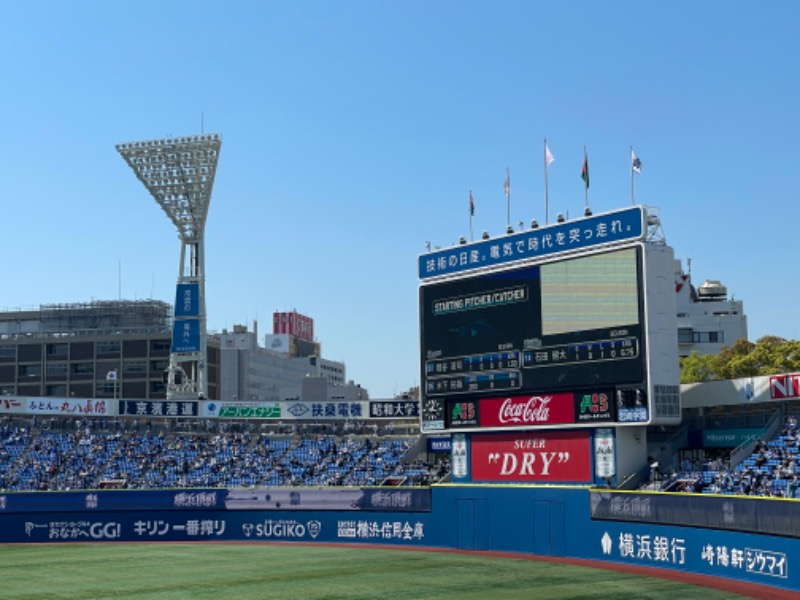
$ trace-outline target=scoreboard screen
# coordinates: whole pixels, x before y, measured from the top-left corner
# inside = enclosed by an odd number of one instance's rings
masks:
[[[619,386],[640,384],[646,377],[641,246],[636,246],[612,251],[421,285],[420,302],[423,414],[427,405],[430,414],[422,416],[431,429],[444,428],[444,418],[434,418],[437,409],[444,413],[449,405],[467,400],[501,396],[517,397],[558,392],[580,393],[601,390],[610,395]]]

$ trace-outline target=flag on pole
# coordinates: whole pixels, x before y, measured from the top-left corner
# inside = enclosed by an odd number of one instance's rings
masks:
[[[474,216],[475,211],[475,207],[473,197],[471,190],[470,191],[469,195],[470,209],[470,216]]]
[[[553,155],[549,149],[545,141],[545,162],[547,167],[549,167],[551,163],[555,160]]]
[[[640,159],[636,155],[631,147],[631,168],[634,173],[640,174],[642,169],[643,165]]]
[[[504,183],[504,192],[507,197],[510,193],[510,173],[507,169],[507,176]]]
[[[585,183],[585,186],[588,191],[589,187],[589,175],[588,158],[585,151],[585,154],[582,168],[581,177]]]
[[[107,373],[106,378],[107,381],[116,381],[117,379],[117,370],[112,370]]]

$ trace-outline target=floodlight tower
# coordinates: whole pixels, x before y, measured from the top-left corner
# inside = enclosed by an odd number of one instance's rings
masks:
[[[119,144],[115,147],[176,227],[181,241],[181,248],[169,368],[166,377],[168,399],[208,399],[205,289],[204,248],[204,230],[222,141],[217,133],[193,136]]]

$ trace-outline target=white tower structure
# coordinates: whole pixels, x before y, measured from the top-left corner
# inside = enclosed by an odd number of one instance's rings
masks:
[[[206,399],[208,387],[206,367],[207,357],[206,332],[204,230],[222,141],[217,133],[201,135],[119,144],[115,147],[177,228],[181,246],[169,370],[166,378],[168,399],[194,398]]]

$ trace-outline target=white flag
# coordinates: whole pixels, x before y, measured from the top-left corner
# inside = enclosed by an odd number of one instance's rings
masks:
[[[631,168],[634,173],[640,174],[643,166],[641,161],[636,155],[631,147]]]
[[[555,160],[554,157],[546,143],[545,144],[545,162],[547,167],[549,167],[551,163]]]
[[[116,370],[112,370],[107,373],[106,380],[109,381],[116,381],[117,379],[117,372]]]

